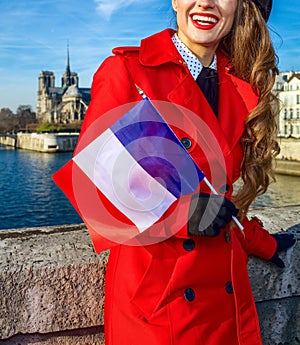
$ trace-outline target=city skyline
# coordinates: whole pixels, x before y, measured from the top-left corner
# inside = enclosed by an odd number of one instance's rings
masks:
[[[8,107],[15,112],[19,105],[30,105],[35,112],[37,100],[38,77],[41,70],[53,71],[56,78],[56,85],[60,86],[60,80],[65,70],[67,55],[67,47],[69,43],[71,70],[78,73],[80,87],[90,87],[93,75],[103,60],[111,54],[111,49],[116,46],[138,45],[141,38],[148,36],[165,28],[174,26],[175,22],[171,7],[171,1],[151,0],[145,0],[141,2],[137,0],[90,0],[83,1],[77,0],[13,0],[9,2],[0,0],[0,7],[2,15],[0,26],[0,109]],[[268,24],[271,31],[271,35],[279,60],[279,67],[281,71],[300,70],[300,48],[298,41],[300,34],[300,25],[298,21],[300,11],[295,0],[287,2],[273,0],[273,9]]]

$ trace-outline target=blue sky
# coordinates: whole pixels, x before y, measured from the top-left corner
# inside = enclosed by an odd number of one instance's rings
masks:
[[[37,99],[37,83],[40,70],[54,71],[56,79],[56,85],[60,87],[60,79],[65,70],[67,45],[69,40],[71,70],[79,74],[79,82],[81,87],[90,87],[93,74],[105,57],[111,54],[111,50],[114,46],[127,45],[137,45],[142,38],[170,26],[174,23],[170,4],[172,0],[20,0],[0,0],[0,108],[8,107],[15,112],[19,105],[31,105],[35,111]],[[270,29],[277,33],[272,33],[273,42],[279,58],[279,70],[300,70],[300,11],[299,0],[273,0],[273,9],[269,22]]]

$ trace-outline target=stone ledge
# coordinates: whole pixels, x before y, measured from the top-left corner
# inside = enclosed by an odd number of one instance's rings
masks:
[[[103,292],[105,269],[109,252],[104,252],[98,255],[95,254],[87,231],[83,224],[66,226],[26,229],[0,230],[0,340],[0,344],[72,345],[76,344],[103,345]],[[299,306],[300,248],[299,243],[282,255],[287,267],[282,270],[271,264],[256,258],[249,259],[249,272],[261,322],[264,345],[295,345],[300,343],[300,310]],[[275,232],[282,228],[293,233],[300,239],[300,226],[299,221],[300,205],[291,207],[263,209],[250,211],[263,219],[266,228],[271,232]]]
[[[0,344],[13,345],[25,345],[29,344],[40,345],[96,345],[104,345],[104,341],[103,326],[94,327],[72,331],[66,331],[54,333],[46,334],[33,334],[17,335],[7,340],[0,340]]]

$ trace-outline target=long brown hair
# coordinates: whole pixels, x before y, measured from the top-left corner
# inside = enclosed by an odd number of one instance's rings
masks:
[[[252,0],[239,0],[235,21],[232,30],[223,40],[220,44],[220,47],[225,54],[231,58],[234,68],[234,74],[244,80],[250,83],[253,89],[259,96],[259,101],[255,109],[251,111],[245,123],[245,129],[242,141],[244,149],[244,156],[241,168],[241,178],[243,182],[242,186],[233,197],[234,202],[240,210],[240,217],[244,216],[247,212],[250,205],[257,196],[265,193],[273,176],[272,175],[272,163],[273,159],[279,152],[279,146],[276,140],[278,108],[276,98],[272,93],[272,87],[275,81],[276,74],[278,74],[277,63],[277,58],[272,44],[267,26],[260,12]]]

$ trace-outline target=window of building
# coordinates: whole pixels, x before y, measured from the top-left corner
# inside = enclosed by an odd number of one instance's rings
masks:
[[[293,117],[293,108],[290,108],[290,119],[294,118]]]
[[[299,94],[295,97],[297,98],[296,103],[299,104],[300,104],[300,94]]]

